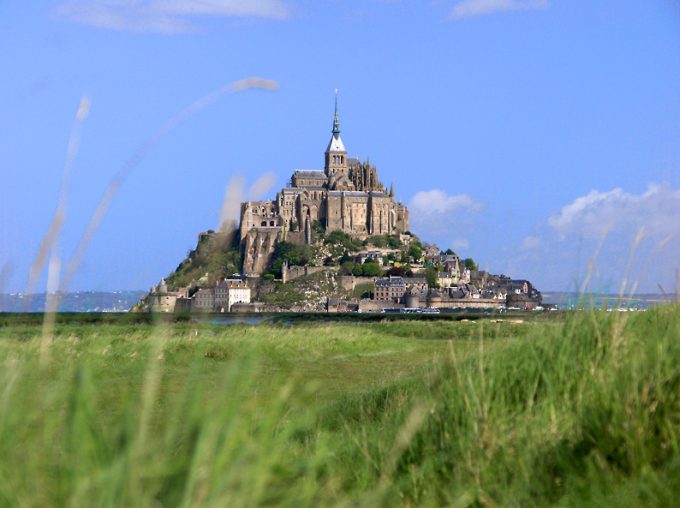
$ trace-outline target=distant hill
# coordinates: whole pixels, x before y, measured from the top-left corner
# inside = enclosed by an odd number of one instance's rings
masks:
[[[107,292],[85,291],[83,292],[71,292],[61,294],[58,310],[62,312],[126,312],[145,295],[146,291],[121,291]],[[45,308],[46,294],[42,293],[28,295],[16,293],[18,294],[0,294],[0,312],[43,312]]]

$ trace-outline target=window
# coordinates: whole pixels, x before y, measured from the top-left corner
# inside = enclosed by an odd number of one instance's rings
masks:
[[[266,226],[267,224],[267,222],[266,221],[262,221],[261,224],[261,226]]]

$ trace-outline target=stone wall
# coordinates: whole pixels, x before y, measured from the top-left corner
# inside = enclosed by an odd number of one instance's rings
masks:
[[[285,275],[283,279],[284,283],[294,280],[298,278],[320,272],[327,271],[337,272],[340,268],[336,266],[291,266],[285,271]]]
[[[446,299],[438,301],[428,302],[428,306],[439,308],[463,307],[466,308],[493,308],[505,306],[505,300],[501,299],[479,299],[465,298],[463,299]]]
[[[277,283],[273,281],[269,281],[258,277],[249,277],[247,280],[248,285],[251,289],[251,299],[257,301],[261,301],[265,296],[274,292],[277,287]]]
[[[304,229],[300,231],[287,231],[285,234],[284,240],[291,243],[298,245],[302,245],[306,244],[305,234]]]
[[[175,308],[177,299],[177,295],[169,294],[151,294],[149,298],[149,308],[151,312],[158,312],[171,313],[175,311]]]
[[[387,301],[369,300],[364,299],[359,301],[359,312],[380,312],[384,309],[389,308],[404,308],[404,304],[396,304],[396,303]]]
[[[350,275],[344,275],[340,277],[340,284],[342,288],[348,291],[353,291],[357,285],[368,284],[374,284],[376,277],[366,277],[360,276],[358,277]]]
[[[337,313],[356,312],[359,308],[359,304],[355,302],[350,301],[342,300],[329,299],[327,306],[327,312],[332,313]]]
[[[264,308],[264,304],[259,302],[253,302],[249,303],[236,303],[232,305],[231,312],[234,313],[245,313],[258,312],[262,312],[263,308]]]

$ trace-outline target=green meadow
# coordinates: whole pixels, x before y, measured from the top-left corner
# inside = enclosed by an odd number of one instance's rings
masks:
[[[668,305],[633,314],[586,311],[543,317],[461,320],[330,321],[228,326],[171,319],[150,320],[129,315],[90,317],[59,316],[53,334],[43,335],[40,319],[14,315],[0,316],[0,506],[458,506],[674,506],[680,493],[680,305]]]

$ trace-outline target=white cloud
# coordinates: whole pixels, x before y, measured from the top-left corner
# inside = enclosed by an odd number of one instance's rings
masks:
[[[462,194],[450,195],[441,190],[433,189],[433,190],[417,192],[413,197],[409,206],[412,215],[424,215],[448,213],[461,210],[464,211],[480,211],[484,206],[466,194]]]
[[[87,0],[68,0],[58,6],[56,11],[59,16],[84,24],[101,28],[125,31],[142,32],[152,32],[169,34],[190,32],[197,30],[196,19],[214,16],[231,17],[257,17],[283,19],[290,15],[284,0]]]
[[[417,192],[408,204],[409,212],[410,230],[426,239],[434,241],[443,248],[468,249],[471,244],[467,236],[474,232],[475,215],[483,209],[484,205],[467,194],[449,194],[439,188],[430,190]]]
[[[549,4],[548,0],[463,0],[454,6],[449,17],[456,19],[466,17],[483,15],[507,11],[530,10],[542,9],[547,8]]]
[[[620,187],[606,192],[594,190],[563,207],[559,213],[550,217],[547,223],[563,238],[570,233],[575,232],[591,237],[603,235],[606,231],[626,230],[627,231],[645,229],[646,233],[653,236],[666,236],[680,233],[680,189],[674,189],[669,186],[652,183],[645,192],[638,195],[625,192]]]
[[[680,266],[680,189],[664,184],[651,183],[645,191],[636,194],[617,188],[607,191],[592,191],[573,200],[544,222],[535,226],[534,232],[502,255],[496,254],[491,266],[508,274],[523,274],[543,289],[560,290],[574,290],[588,281],[587,289],[617,293],[624,284],[628,292],[637,287],[637,292],[658,292],[660,286],[671,292],[676,289],[676,271]]]

